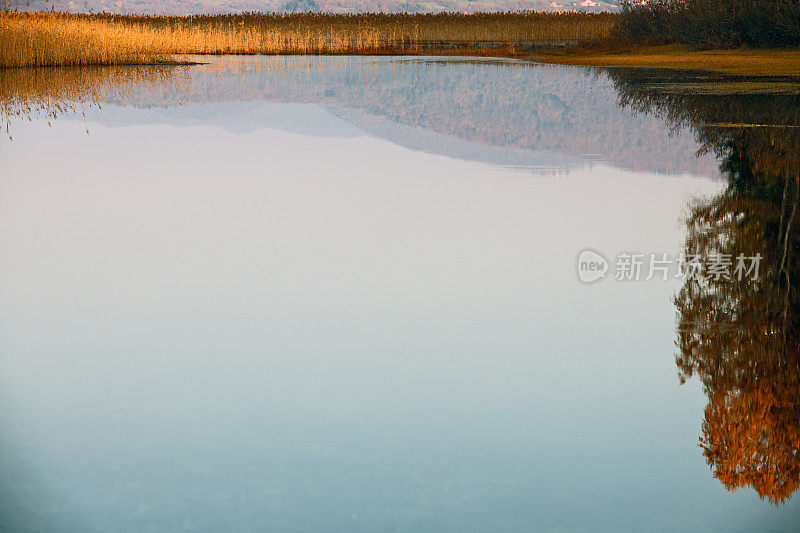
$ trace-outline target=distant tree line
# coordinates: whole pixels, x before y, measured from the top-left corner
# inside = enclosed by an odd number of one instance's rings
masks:
[[[623,39],[639,43],[658,44],[686,44],[701,48],[774,47],[800,46],[800,0],[622,0],[619,26]]]

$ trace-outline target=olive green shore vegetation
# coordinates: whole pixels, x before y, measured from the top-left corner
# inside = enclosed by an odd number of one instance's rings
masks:
[[[544,53],[528,57],[539,62],[561,64],[603,67],[660,68],[709,71],[742,76],[779,76],[800,77],[800,49],[746,49],[724,50],[695,50],[682,45],[664,45],[660,46],[646,46],[620,50],[597,51],[586,48],[581,48],[561,53]]]
[[[621,13],[548,13],[526,12],[504,13],[374,14],[340,15],[311,13],[186,16],[140,16],[130,15],[0,12],[0,68],[58,66],[173,64],[186,62],[185,56],[197,54],[341,54],[462,55],[515,57],[551,63],[599,66],[686,68],[756,76],[800,76],[800,1],[791,0],[653,0],[647,3],[624,3]]]

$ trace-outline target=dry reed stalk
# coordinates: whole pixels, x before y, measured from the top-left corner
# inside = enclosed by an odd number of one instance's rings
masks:
[[[605,39],[612,33],[617,18],[611,14],[594,15],[574,13],[553,14],[537,13],[408,15],[404,14],[331,15],[317,14],[267,15],[263,14],[175,17],[96,15],[74,15],[59,13],[7,13],[0,13],[0,67],[133,64],[169,62],[175,54],[358,54],[405,53],[421,45],[454,44],[473,50],[492,43],[532,43],[546,41],[572,42]]]

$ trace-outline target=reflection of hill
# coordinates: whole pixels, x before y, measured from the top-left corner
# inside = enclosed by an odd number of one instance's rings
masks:
[[[556,172],[580,167],[587,163],[587,159],[558,154],[479,144],[474,143],[419,127],[402,125],[380,117],[343,107],[325,107],[309,104],[290,104],[266,102],[217,102],[207,104],[145,109],[120,106],[107,106],[100,110],[86,110],[86,116],[110,125],[156,123],[168,123],[175,126],[210,125],[238,133],[247,133],[265,128],[318,137],[352,137],[370,135],[410,149],[443,155],[457,159],[476,161],[497,165]]]
[[[506,146],[498,146],[475,143],[418,126],[407,126],[357,110],[338,108],[336,113],[343,117],[366,133],[414,150],[436,153],[458,159],[479,161],[493,164],[555,172],[580,167],[587,163],[587,159],[568,155],[542,151],[534,151]]]
[[[166,99],[161,94],[152,97],[146,92],[116,99],[117,104],[145,106],[162,106],[180,101],[191,104],[215,102],[265,100],[273,102],[314,104],[332,109],[362,130],[403,145],[433,152],[453,154],[450,142],[484,146],[489,150],[508,150],[511,158],[506,164],[519,164],[520,152],[545,152],[572,159],[603,159],[618,166],[635,170],[716,175],[716,163],[712,156],[695,158],[696,144],[690,133],[679,131],[671,136],[659,118],[634,114],[617,106],[614,85],[603,76],[592,75],[580,68],[533,65],[518,61],[451,60],[345,57],[249,57],[232,59],[212,59],[211,64],[192,67],[186,89]],[[461,153],[464,158],[483,159],[474,153]],[[258,117],[252,116],[253,128],[258,125]],[[426,137],[422,131],[436,133]]]

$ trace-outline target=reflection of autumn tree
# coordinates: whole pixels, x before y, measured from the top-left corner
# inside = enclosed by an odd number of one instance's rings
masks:
[[[741,169],[742,174],[797,176],[800,166],[800,83],[778,78],[741,78],[707,73],[689,76],[679,70],[622,70],[607,71],[617,91],[619,105],[643,113],[656,115],[664,119],[674,131],[686,127],[693,130],[703,152],[712,152],[721,157],[743,157],[747,167]],[[734,142],[739,153],[731,154]]]
[[[701,379],[709,399],[700,440],[704,455],[719,480],[731,490],[751,485],[759,495],[780,504],[800,486],[800,381],[798,373],[798,295],[794,288],[799,280],[797,216],[798,181],[773,175],[755,174],[735,140],[722,166],[730,178],[729,189],[717,198],[695,207],[690,216],[685,253],[706,256],[713,253],[762,255],[758,279],[734,276],[729,279],[692,278],[687,280],[675,300],[679,318],[677,364],[682,381],[696,374]]]
[[[794,126],[800,124],[800,102],[796,96],[731,95],[727,96],[687,94],[642,82],[631,76],[617,75],[616,81],[622,104],[665,117],[671,124],[692,126],[703,148],[722,156],[721,169],[728,180],[727,190],[715,198],[693,205],[689,216],[685,254],[709,258],[713,254],[762,255],[758,277],[689,277],[675,299],[678,317],[677,364],[681,381],[697,375],[708,397],[699,445],[716,478],[731,490],[750,486],[775,505],[786,501],[800,484],[800,301],[795,287],[800,283],[800,208],[800,184],[798,180],[800,138]]]
[[[762,365],[759,369],[740,376],[740,383],[736,386],[710,393],[702,428],[701,446],[705,457],[714,470],[714,475],[730,490],[751,485],[762,498],[767,497],[771,503],[783,503],[800,485],[800,427],[800,388],[795,351],[795,362],[790,365]]]

